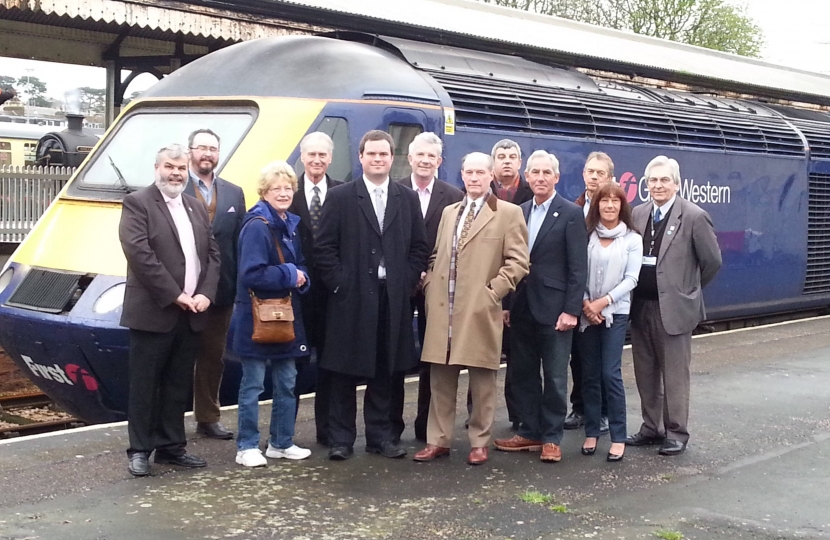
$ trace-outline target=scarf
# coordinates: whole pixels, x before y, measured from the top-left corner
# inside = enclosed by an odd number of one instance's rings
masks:
[[[612,229],[607,229],[601,222],[591,235],[588,246],[588,279],[587,290],[590,302],[607,294],[617,286],[624,279],[628,256],[626,244],[624,238],[630,229],[622,222]],[[613,324],[613,302],[600,311],[605,319],[606,328]],[[580,331],[584,331],[590,324],[586,317],[581,317]],[[609,246],[603,247],[600,242],[601,238],[614,240]],[[607,258],[602,256],[607,254]]]

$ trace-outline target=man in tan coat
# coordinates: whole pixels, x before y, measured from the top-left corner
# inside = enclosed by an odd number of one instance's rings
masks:
[[[495,415],[497,371],[499,367],[503,326],[501,301],[529,271],[528,233],[521,208],[500,200],[488,190],[493,177],[493,162],[491,156],[473,152],[462,159],[462,177],[468,194],[463,200],[444,209],[424,284],[427,325],[421,360],[431,364],[431,396],[427,430],[427,447],[415,455],[415,461],[430,461],[449,454],[455,420],[458,377],[461,369],[468,368],[473,405],[468,432],[472,448],[467,462],[476,466],[487,461],[491,429]]]

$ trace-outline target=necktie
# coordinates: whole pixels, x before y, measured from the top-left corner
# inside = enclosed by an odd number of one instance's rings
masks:
[[[475,203],[474,201],[470,203],[469,210],[465,218],[459,238],[458,242],[459,248],[465,243],[471,227],[472,223],[475,218]]]
[[[385,208],[385,204],[383,198],[383,190],[380,188],[376,188],[374,191],[375,195],[375,199],[376,203],[375,208],[379,226],[381,231],[383,231],[384,225]]]
[[[314,193],[312,197],[309,209],[313,234],[316,236],[318,231],[321,212],[320,190],[318,186],[314,186],[313,191]]]
[[[656,224],[660,222],[662,218],[661,212],[661,208],[657,208],[654,215],[654,223]]]

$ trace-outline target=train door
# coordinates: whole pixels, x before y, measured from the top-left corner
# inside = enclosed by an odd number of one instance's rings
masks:
[[[407,160],[409,143],[419,134],[430,129],[427,116],[424,111],[416,109],[396,108],[387,108],[383,115],[383,129],[391,135],[395,143],[394,159],[390,174],[390,178],[397,179],[409,177],[411,173],[411,168]]]

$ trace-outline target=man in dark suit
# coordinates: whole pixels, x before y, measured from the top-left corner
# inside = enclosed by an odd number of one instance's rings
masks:
[[[493,146],[491,154],[494,164],[494,179],[491,183],[491,190],[499,199],[519,205],[533,198],[533,192],[527,182],[521,178],[522,153],[519,144],[510,139],[502,139]],[[518,429],[519,419],[517,415],[515,392],[512,386],[511,373],[509,369],[505,375],[504,392],[508,416],[514,430]],[[506,324],[503,331],[502,350],[505,358],[509,363],[511,343],[510,329]],[[468,396],[468,412],[470,409],[470,401]],[[504,301],[509,302],[509,295]]]
[[[345,460],[351,456],[356,435],[356,386],[360,380],[367,380],[364,402],[367,452],[400,459],[407,452],[394,442],[395,437],[390,419],[393,382],[396,372],[404,372],[416,367],[410,298],[425,269],[429,252],[418,197],[414,191],[389,180],[394,152],[394,141],[388,133],[374,129],[365,135],[360,142],[359,155],[363,171],[362,179],[330,189],[323,211],[315,248],[315,264],[322,280],[330,291],[325,344],[321,367],[332,372],[329,416],[330,460]]]
[[[583,178],[586,190],[576,199],[575,204],[583,209],[583,216],[587,217],[593,195],[599,186],[614,180],[614,165],[609,155],[603,152],[594,151],[588,155],[583,171]],[[565,430],[577,429],[584,424],[584,402],[582,396],[582,359],[578,342],[580,338],[578,331],[573,338],[570,364],[573,384],[570,398],[572,409],[565,422]],[[604,387],[602,393],[603,398],[602,415],[600,425],[600,434],[609,432],[605,394]]]
[[[206,312],[208,321],[205,331],[200,333],[194,373],[194,416],[197,423],[197,433],[212,438],[228,440],[233,439],[233,433],[221,424],[219,393],[224,367],[223,359],[229,323],[233,308],[236,287],[237,265],[237,241],[246,210],[244,194],[241,188],[217,176],[215,172],[219,160],[220,140],[217,134],[208,129],[200,129],[191,133],[188,139],[190,154],[189,179],[184,193],[194,197],[204,204],[207,209],[212,231],[218,247],[221,261],[220,276],[215,299]]]
[[[317,443],[325,446],[329,445],[328,427],[330,375],[319,366],[324,346],[328,291],[320,280],[314,265],[314,255],[315,239],[319,231],[320,219],[328,190],[343,183],[329,177],[327,172],[332,160],[334,148],[333,141],[326,133],[314,132],[305,136],[300,143],[300,157],[304,172],[298,175],[298,190],[288,211],[301,217],[299,228],[302,250],[309,273],[311,288],[307,294],[301,296],[304,329],[309,344],[315,353],[316,363],[305,360],[298,360],[297,384],[295,390],[298,401],[300,394],[314,381],[315,401],[314,405]]]
[[[428,247],[430,254],[435,245],[440,221],[445,207],[460,201],[464,195],[460,190],[436,178],[437,172],[442,162],[443,143],[437,135],[431,132],[425,132],[416,136],[409,145],[408,160],[413,174],[408,178],[397,180],[400,184],[412,189],[418,194],[421,212],[425,221]],[[415,436],[418,441],[426,442],[427,421],[430,402],[430,368],[428,363],[421,363],[419,367],[419,379],[417,415],[414,424]],[[398,441],[405,428],[403,414],[405,393],[403,374],[395,383],[392,424]],[[426,325],[425,297],[420,285],[411,300],[413,312],[417,310],[419,345],[423,348]]]
[[[559,179],[559,162],[552,154],[539,149],[528,158],[526,176],[534,193],[534,199],[521,205],[528,224],[528,241],[530,252],[530,273],[518,286],[505,321],[511,328],[511,358],[508,366],[517,402],[520,422],[518,434],[509,439],[495,441],[496,448],[505,451],[541,451],[541,461],[556,462],[561,460],[560,444],[564,431],[564,423],[567,412],[567,379],[573,329],[577,326],[587,281],[587,233],[584,218],[580,208],[556,193],[555,187]],[[540,378],[540,359],[544,379]]]
[[[207,310],[215,298],[220,268],[219,250],[212,235],[206,208],[194,198],[182,193],[187,182],[188,156],[185,148],[175,143],[159,150],[155,166],[155,183],[123,198],[119,237],[127,262],[127,277],[121,324],[130,329],[128,424],[129,440],[129,472],[135,476],[149,475],[149,455],[155,449],[155,463],[166,463],[192,468],[207,465],[203,459],[187,454],[183,415],[187,409],[193,374],[198,332],[205,330],[208,322]]]
[[[685,451],[689,437],[688,424],[690,388],[691,337],[694,329],[705,316],[702,289],[714,279],[722,264],[722,258],[710,216],[695,204],[677,196],[681,179],[679,165],[676,160],[659,155],[648,164],[645,171],[651,202],[637,206],[632,213],[634,223],[643,233],[643,261],[637,286],[634,290],[631,311],[631,333],[635,377],[641,400],[643,422],[638,432],[627,439],[625,444],[635,446],[660,445],[659,454],[668,456],[679,455]]]

